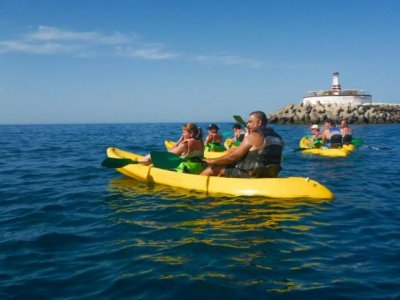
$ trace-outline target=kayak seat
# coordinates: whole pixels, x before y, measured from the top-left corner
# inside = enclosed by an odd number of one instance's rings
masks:
[[[271,164],[264,167],[260,167],[256,168],[252,171],[252,175],[257,178],[273,178],[277,177],[277,176],[282,169],[279,165],[273,164]]]
[[[338,148],[342,147],[343,143],[342,142],[342,136],[339,134],[334,134],[336,135],[332,135],[330,141],[330,148]]]
[[[352,139],[352,135],[348,134],[347,134],[343,136],[343,144],[345,145],[349,145],[351,143]]]

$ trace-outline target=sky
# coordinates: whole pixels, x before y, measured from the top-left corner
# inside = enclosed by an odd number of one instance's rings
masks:
[[[374,102],[400,103],[399,91],[400,81],[400,0],[339,0],[333,1],[311,0],[238,0],[198,1],[176,0],[141,1],[70,0],[11,0],[0,2],[0,124],[48,124],[172,122],[216,122],[233,121],[232,115],[246,116],[252,111],[261,110],[269,114],[288,104],[298,104],[309,90],[330,89],[333,72],[339,72],[342,89],[363,89],[372,95]]]

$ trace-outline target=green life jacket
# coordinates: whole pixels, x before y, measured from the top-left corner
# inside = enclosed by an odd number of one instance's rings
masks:
[[[186,161],[181,163],[180,163],[176,169],[174,169],[178,172],[182,173],[199,174],[204,170],[206,166],[204,162],[200,161],[197,162],[193,161]]]
[[[185,161],[179,164],[175,169],[178,172],[182,173],[199,174],[206,168],[206,164],[203,161],[203,150],[192,150],[183,157],[182,157]]]

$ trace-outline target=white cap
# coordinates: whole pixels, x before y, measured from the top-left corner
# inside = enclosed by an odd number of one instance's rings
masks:
[[[311,129],[319,129],[319,126],[316,124],[315,124],[311,126]]]

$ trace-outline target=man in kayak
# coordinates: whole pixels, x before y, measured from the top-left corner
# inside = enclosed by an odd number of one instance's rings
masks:
[[[333,120],[329,119],[326,119],[324,123],[325,128],[323,133],[322,136],[322,143],[325,147],[332,148],[338,148],[342,146],[342,136],[339,128],[335,127],[334,124]]]
[[[341,121],[340,126],[340,131],[343,138],[342,139],[343,144],[350,144],[352,139],[352,130],[348,127],[348,123],[345,119]]]
[[[276,177],[281,169],[280,165],[282,152],[284,145],[283,141],[280,135],[275,132],[272,128],[267,128],[267,118],[264,112],[256,111],[249,114],[247,125],[248,135],[246,135],[239,146],[220,158],[210,159],[204,159],[208,166],[201,174],[208,176],[220,176],[241,178]]]

